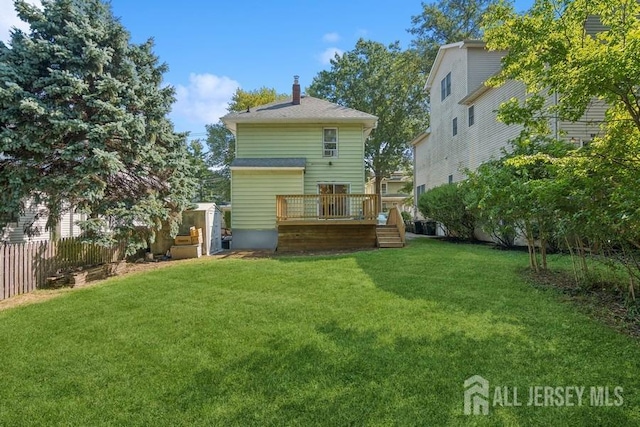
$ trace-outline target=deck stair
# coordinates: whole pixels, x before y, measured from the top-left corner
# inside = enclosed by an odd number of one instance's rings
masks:
[[[401,237],[400,232],[396,226],[390,225],[378,225],[376,228],[377,244],[379,248],[402,248],[404,244]]]

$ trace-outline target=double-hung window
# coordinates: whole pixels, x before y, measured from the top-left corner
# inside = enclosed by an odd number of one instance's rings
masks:
[[[323,128],[323,157],[338,157],[338,128]]]
[[[441,99],[442,101],[446,98],[451,94],[451,72],[449,72],[446,76],[446,77],[441,80]]]

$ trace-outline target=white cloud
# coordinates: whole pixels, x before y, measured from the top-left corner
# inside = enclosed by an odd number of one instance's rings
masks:
[[[172,115],[178,117],[183,118],[195,125],[199,125],[214,124],[218,122],[220,117],[224,116],[227,112],[227,107],[236,89],[240,86],[238,82],[228,77],[224,76],[220,77],[212,74],[200,74],[190,73],[188,86],[176,85],[176,102],[173,107]]]
[[[328,33],[323,36],[323,41],[327,43],[337,43],[341,38],[339,34],[335,32],[330,32],[332,33]]]
[[[336,47],[331,47],[326,49],[319,55],[319,59],[322,64],[328,65],[332,59],[334,59],[335,55],[341,56],[345,52],[340,49]]]
[[[10,37],[10,32],[13,27],[18,28],[24,31],[29,31],[29,25],[19,19],[14,7],[13,0],[0,0],[0,41],[7,42]],[[41,7],[41,3],[40,0],[28,0],[28,3]]]

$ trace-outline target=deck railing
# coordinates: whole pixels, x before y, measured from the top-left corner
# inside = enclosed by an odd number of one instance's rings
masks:
[[[316,220],[351,220],[374,221],[377,219],[377,195],[373,194],[325,194],[321,195],[276,195],[277,217],[277,221]]]

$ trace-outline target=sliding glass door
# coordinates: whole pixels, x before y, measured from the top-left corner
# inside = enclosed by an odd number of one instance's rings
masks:
[[[350,216],[349,205],[347,196],[349,193],[349,184],[318,184],[318,194],[320,195],[318,208],[319,212],[319,217],[327,219],[332,218],[342,218]]]

